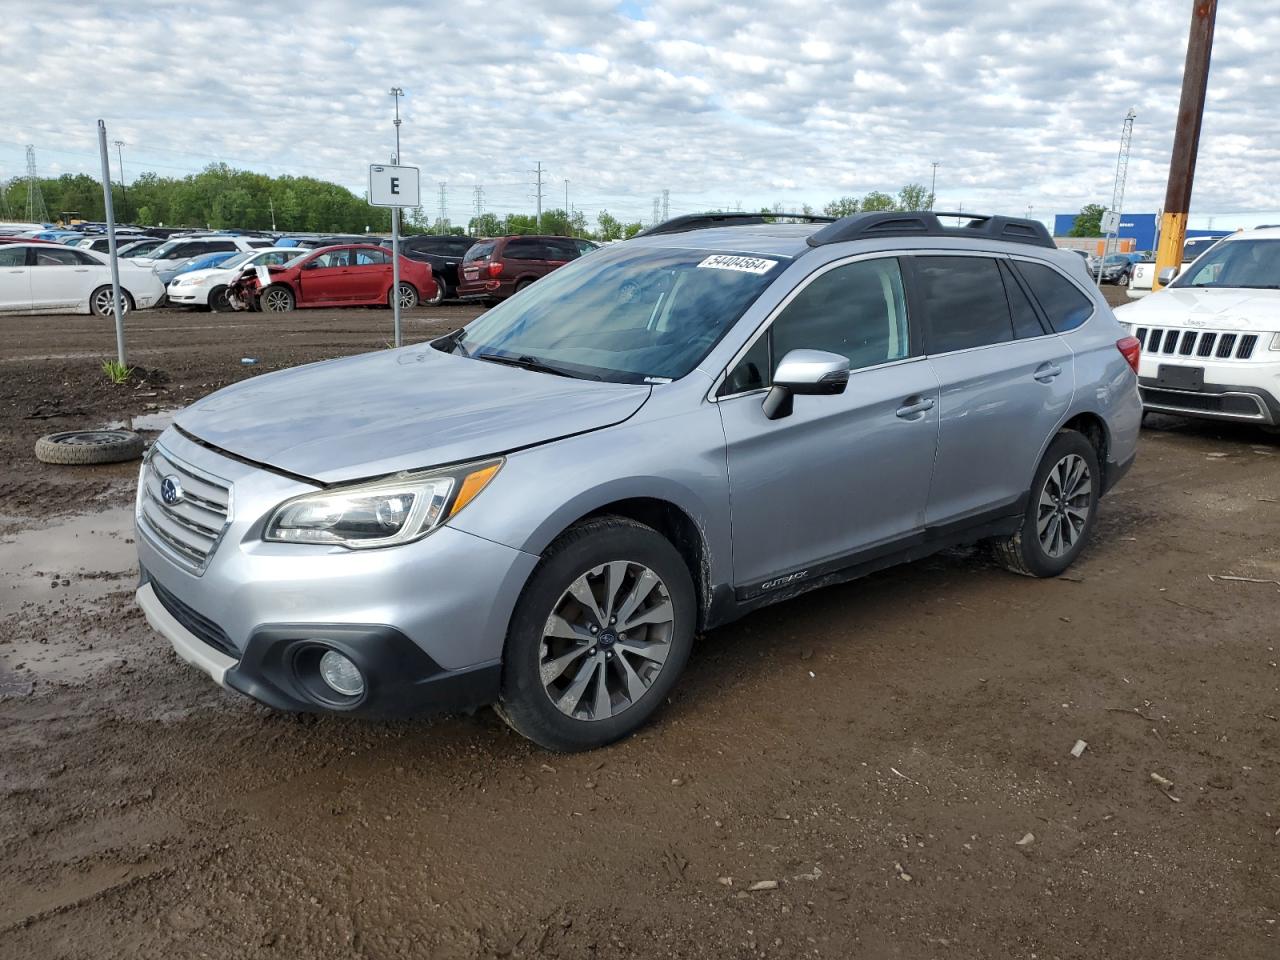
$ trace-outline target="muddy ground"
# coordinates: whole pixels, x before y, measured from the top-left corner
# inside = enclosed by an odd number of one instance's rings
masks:
[[[1151,417],[1136,468],[1103,506],[1094,544],[1067,578],[1034,582],[995,569],[977,551],[959,551],[789,602],[708,634],[696,648],[685,679],[653,725],[630,741],[590,755],[550,756],[509,732],[490,712],[421,722],[379,723],[279,715],[219,689],[177,660],[134,608],[130,505],[136,467],[44,468],[30,457],[38,434],[134,418],[135,427],[159,426],[165,412],[244,375],[382,346],[390,337],[387,311],[301,312],[283,320],[173,312],[140,313],[128,324],[133,361],[148,370],[140,386],[108,387],[96,366],[114,351],[110,328],[85,316],[0,319],[0,891],[0,957],[386,957],[1273,958],[1280,955],[1280,584],[1209,579],[1211,574],[1280,581],[1280,440],[1251,429]],[[458,306],[416,311],[405,323],[409,341],[453,328],[477,311]]]

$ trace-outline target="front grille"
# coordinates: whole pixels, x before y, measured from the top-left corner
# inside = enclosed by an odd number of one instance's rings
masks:
[[[229,521],[231,501],[230,484],[178,459],[157,444],[152,447],[142,471],[139,498],[140,527],[161,550],[178,564],[198,575],[203,572]],[[182,487],[183,495],[175,504],[165,504],[162,495],[162,485],[166,478],[172,478]]]
[[[1229,360],[1233,359],[1246,360],[1252,358],[1258,339],[1256,335],[1233,332],[1188,330],[1184,328],[1169,329],[1140,327],[1134,332],[1147,355],[1176,355]]]
[[[211,620],[197,612],[174,595],[153,579],[150,582],[155,595],[162,605],[178,623],[207,645],[239,661],[240,654],[224,630]]]

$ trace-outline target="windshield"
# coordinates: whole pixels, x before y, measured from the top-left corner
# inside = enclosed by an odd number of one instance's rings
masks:
[[[183,240],[171,240],[161,244],[148,253],[147,256],[152,259],[164,259],[171,258],[172,252],[187,241]]]
[[[657,248],[628,249],[622,246],[575,261],[545,277],[521,293],[497,306],[457,334],[436,342],[437,348],[483,359],[549,368],[566,375],[626,382],[678,379],[688,374],[787,264],[786,258],[725,254],[687,249]]]
[[[1213,237],[1209,238],[1196,238],[1185,241],[1183,251],[1183,262],[1188,263],[1194,260],[1212,246],[1217,243],[1222,238]]]
[[[476,244],[469,249],[464,256],[464,263],[468,263],[487,258],[492,252],[496,245],[496,241],[487,241]]]
[[[259,255],[251,251],[239,253],[224,260],[218,266],[221,268],[236,268],[247,262],[251,258]]]
[[[1223,243],[1206,253],[1172,283],[1172,287],[1216,287],[1280,289],[1280,240],[1236,240]]]

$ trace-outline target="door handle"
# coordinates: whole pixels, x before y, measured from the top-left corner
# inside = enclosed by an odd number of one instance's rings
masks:
[[[896,412],[896,416],[903,419],[917,419],[921,415],[933,408],[935,402],[932,398],[917,396],[913,396],[906,399]]]
[[[1046,362],[1037,367],[1034,374],[1034,379],[1042,383],[1049,383],[1055,378],[1062,373],[1062,367],[1056,363],[1050,362]]]

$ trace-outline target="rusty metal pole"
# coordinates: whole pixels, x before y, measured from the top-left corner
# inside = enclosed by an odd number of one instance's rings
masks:
[[[1217,0],[1194,0],[1179,108],[1167,190],[1160,227],[1153,290],[1160,290],[1159,274],[1164,269],[1181,265],[1209,72],[1217,5]]]

